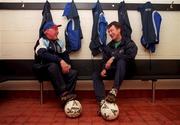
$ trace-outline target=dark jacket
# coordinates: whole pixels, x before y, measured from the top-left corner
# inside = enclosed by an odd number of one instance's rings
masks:
[[[130,24],[127,12],[127,9],[124,1],[119,4],[118,13],[118,18],[121,25],[122,35],[124,38],[131,38],[132,29]]]
[[[69,56],[67,52],[68,51],[64,51],[64,46],[63,42],[59,40],[54,41],[50,41],[45,37],[43,37],[39,39],[39,45],[36,47],[35,52],[37,56],[36,60],[38,64],[39,63],[44,64],[55,62],[53,63],[59,63],[61,59],[65,60],[66,62],[70,64],[70,61]]]
[[[158,44],[159,42],[159,36],[161,21],[161,17],[159,13],[153,9],[152,3],[148,2],[142,5],[142,6],[138,8],[138,10],[141,14],[141,15],[143,34],[141,38],[141,43],[144,47],[152,52],[155,52],[155,44]]]
[[[74,51],[78,51],[81,47],[81,40],[83,37],[82,31],[81,29],[79,15],[75,4],[73,0],[71,3],[67,3],[64,9],[63,17],[64,16],[66,16],[69,21],[66,28],[65,33],[66,46],[66,50],[69,52]]]
[[[47,1],[46,2],[44,5],[44,7],[42,13],[43,18],[41,24],[39,31],[39,38],[43,37],[44,35],[43,31],[43,27],[46,22],[48,22],[52,21],[53,22],[52,16],[50,11],[51,9],[50,3]]]
[[[106,41],[107,37],[106,33],[107,25],[107,21],[105,19],[103,11],[101,5],[98,0],[98,2],[95,5],[92,10],[93,18],[93,25],[92,30],[91,41],[89,47],[92,52],[92,55],[95,56],[102,52],[103,49],[106,45]]]
[[[133,40],[126,38],[128,39],[122,39],[120,44],[116,49],[115,46],[115,42],[113,41],[110,42],[105,48],[103,52],[103,57],[102,64],[104,69],[105,67],[105,65],[108,60],[112,57],[115,57],[114,62],[116,62],[120,59],[122,59],[126,61],[134,60],[137,53],[138,48],[137,47]]]
[[[34,49],[35,54],[34,52],[35,63],[41,63],[42,62],[40,58],[35,51],[36,51],[37,47],[38,45],[39,47],[40,42],[39,44],[40,38],[46,37],[45,36],[43,32],[43,28],[46,23],[46,22],[53,21],[52,16],[50,11],[51,9],[50,3],[47,1],[46,1],[43,8],[42,15],[43,18],[42,19],[41,25],[39,29],[39,37],[35,44]]]

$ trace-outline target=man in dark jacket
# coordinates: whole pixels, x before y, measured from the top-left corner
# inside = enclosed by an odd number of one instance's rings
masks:
[[[61,101],[64,103],[68,101],[76,98],[76,94],[74,94],[74,90],[76,85],[77,75],[77,71],[72,69],[71,68],[70,61],[68,53],[64,50],[64,42],[59,40],[57,37],[58,33],[58,27],[61,25],[55,25],[51,20],[50,22],[46,22],[46,23],[43,27],[43,31],[44,35],[39,40],[39,44],[35,49],[35,53],[38,60],[39,58],[39,63],[41,63],[45,69],[45,71],[48,75],[51,81],[56,93],[59,98],[60,96]]]
[[[127,38],[123,38],[121,34],[121,27],[119,23],[119,22],[114,21],[109,24],[107,28],[108,28],[108,32],[112,40],[104,49],[103,54],[103,63],[102,68],[98,71],[94,72],[92,77],[93,79],[94,87],[96,98],[98,102],[100,107],[101,107],[105,100],[112,103],[116,101],[116,97],[121,84],[125,76],[126,70],[126,66],[128,62],[134,60],[135,57],[137,53],[137,47],[136,45],[131,39]],[[114,77],[114,83],[112,89],[112,91],[111,89],[106,97],[105,93],[105,89],[103,81],[104,77],[105,79],[107,77]]]

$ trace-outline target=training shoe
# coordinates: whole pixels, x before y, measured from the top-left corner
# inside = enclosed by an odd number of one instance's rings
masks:
[[[61,102],[64,104],[69,101],[73,100],[77,98],[77,95],[75,94],[71,94],[67,92],[64,92],[61,97]]]
[[[117,102],[116,101],[116,97],[118,92],[118,90],[114,88],[110,91],[109,92],[105,100],[108,102],[113,103]]]

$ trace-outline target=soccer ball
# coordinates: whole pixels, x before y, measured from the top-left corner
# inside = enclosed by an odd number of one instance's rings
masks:
[[[119,109],[116,103],[110,103],[106,101],[105,102],[101,107],[101,113],[102,117],[106,120],[113,120],[117,118],[119,114]]]
[[[64,111],[67,116],[71,118],[74,118],[80,116],[80,115],[82,111],[82,107],[79,101],[77,100],[72,100],[70,101],[69,101],[65,104]]]

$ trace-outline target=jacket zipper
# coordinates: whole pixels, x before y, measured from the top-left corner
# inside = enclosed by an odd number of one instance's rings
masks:
[[[55,54],[57,50],[56,51],[56,47],[54,43],[53,44],[53,45],[55,49]]]

